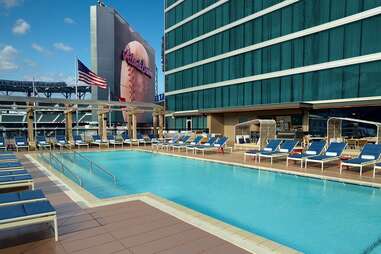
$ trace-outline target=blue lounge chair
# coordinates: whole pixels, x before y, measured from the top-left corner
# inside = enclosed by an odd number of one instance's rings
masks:
[[[190,141],[191,136],[187,135],[188,136],[184,136],[180,141],[179,139],[178,143],[170,145],[169,148],[172,148],[174,152],[177,147],[178,150],[182,150],[180,149],[187,145],[190,145],[191,141]]]
[[[222,136],[224,137],[219,137],[213,144],[213,145],[202,147],[198,147],[199,150],[202,150],[203,154],[203,156],[205,156],[205,152],[208,151],[220,151],[223,153],[226,149],[230,149],[230,152],[232,152],[232,147],[228,147],[226,146],[228,141],[228,137]],[[196,154],[196,150],[195,148],[195,152]]]
[[[59,149],[64,149],[62,148],[66,146],[70,146],[70,145],[67,141],[65,136],[63,135],[57,135],[56,138],[56,142],[55,144],[59,147],[61,148]]]
[[[123,144],[126,144],[132,146],[132,141],[128,134],[129,133],[124,132],[122,135],[123,140]]]
[[[99,149],[100,149],[102,145],[109,147],[109,142],[104,140],[103,141],[100,135],[94,135],[92,136],[93,142],[92,140],[91,144],[96,145],[100,146],[99,147]]]
[[[82,137],[79,135],[75,135],[74,137],[73,135],[74,145],[75,146],[79,147],[78,148],[79,150],[81,146],[87,146],[87,148],[89,148],[89,144],[83,141]]]
[[[273,165],[273,160],[274,158],[278,158],[287,157],[295,148],[298,143],[298,141],[292,140],[285,140],[279,147],[279,149],[275,151],[263,151],[258,154],[259,163],[260,161],[261,163],[261,158],[270,158],[271,165],[272,163]]]
[[[373,178],[375,178],[376,174],[376,170],[377,170],[381,169],[381,162],[377,163],[376,163],[373,170]]]
[[[149,134],[148,137],[150,139],[150,143],[153,144],[153,143],[157,143],[160,141],[156,138],[158,137],[154,134]]]
[[[320,155],[324,149],[326,142],[324,141],[313,141],[310,145],[306,151],[300,154],[292,154],[287,157],[287,167],[289,164],[289,160],[300,161],[301,165],[301,169],[303,166],[303,162],[308,158],[315,156]]]
[[[0,159],[1,157],[2,156],[6,156],[15,155],[15,153],[11,151],[2,151],[4,152],[0,152]]]
[[[169,150],[170,148],[171,147],[176,144],[180,144],[180,142],[184,142],[182,141],[188,137],[185,135],[183,136],[181,135],[179,136],[178,137],[171,140],[167,142],[165,142],[159,146],[163,149],[165,149]]]
[[[210,137],[208,141],[206,143],[193,146],[194,155],[195,154],[197,154],[197,151],[202,151],[203,155],[205,155],[205,151],[207,148],[214,147],[215,142],[216,144],[217,138],[218,137]]]
[[[163,149],[169,147],[169,145],[176,144],[180,139],[181,141],[182,136],[174,136],[171,140],[156,144],[157,150],[161,148]]]
[[[18,152],[20,148],[27,148],[29,152],[29,146],[27,142],[27,140],[25,136],[18,136],[16,137],[15,138],[15,143],[16,151]]]
[[[33,202],[47,200],[46,196],[44,194],[41,190],[28,190],[26,191],[7,193],[0,194],[0,207],[4,206],[20,204]]]
[[[381,153],[381,144],[366,144],[357,158],[354,158],[340,163],[340,174],[342,173],[343,167],[343,166],[358,167],[360,168],[360,176],[362,176],[363,167],[371,165],[373,165],[380,159]]]
[[[13,162],[18,161],[18,159],[15,155],[11,154],[13,155],[8,155],[0,156],[0,162]]]
[[[10,170],[0,171],[0,177],[8,176],[21,175],[25,175],[29,174],[27,170],[22,169],[20,170]]]
[[[139,146],[142,144],[145,146],[145,145],[150,144],[150,141],[149,140],[144,138],[144,136],[140,133],[137,134],[137,139],[133,141]]]
[[[244,153],[244,160],[246,163],[246,158],[249,157],[253,157],[256,162],[259,154],[259,153],[264,152],[272,152],[277,151],[282,141],[283,140],[277,139],[273,139],[269,140],[267,145],[261,150],[260,151],[254,150],[249,150]]]
[[[185,146],[186,152],[187,154],[189,149],[190,150],[191,150],[193,154],[194,152],[194,148],[200,145],[202,140],[203,140],[204,137],[200,135],[198,136],[196,136],[190,144]]]
[[[321,170],[323,173],[324,167],[324,163],[328,162],[339,161],[342,154],[347,145],[346,143],[338,142],[332,142],[329,146],[324,154],[311,157],[310,157],[305,160],[305,168],[307,168],[308,164],[308,162],[320,163],[321,165]]]
[[[33,191],[34,189],[34,183],[32,178],[31,175],[27,174],[23,174],[25,175],[18,175],[6,176],[0,177],[0,189],[16,188],[21,187],[31,187]]]
[[[113,145],[115,150],[116,146],[117,145],[121,145],[122,147],[122,149],[124,144],[123,141],[119,139],[118,141],[115,135],[108,135],[107,137],[109,144],[109,145]]]
[[[51,149],[51,145],[46,141],[46,137],[44,136],[37,136],[36,139],[36,144],[38,148],[47,148]]]
[[[0,207],[0,228],[1,230],[34,224],[41,223],[51,222],[53,226],[55,235],[55,240],[58,241],[58,235],[57,216],[56,211],[49,201],[45,200],[40,201],[32,202],[22,204],[10,205]]]
[[[0,162],[0,171],[3,170],[8,170],[23,169],[23,166],[21,162],[17,161],[15,162]]]
[[[0,136],[0,149],[3,149],[5,152],[7,149],[7,148],[4,137]]]

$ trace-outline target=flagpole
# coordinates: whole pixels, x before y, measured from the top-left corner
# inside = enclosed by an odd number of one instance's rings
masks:
[[[109,111],[109,128],[111,129],[112,126],[111,121],[111,112],[110,108],[111,94],[111,88],[109,84],[108,85],[108,95]]]
[[[75,60],[75,64],[76,68],[75,73],[75,87],[76,99],[79,100],[78,87],[78,57],[76,57]],[[78,110],[79,105],[77,103],[76,108],[77,108],[76,111],[76,134],[79,135],[79,129],[78,131],[79,123],[79,117]]]

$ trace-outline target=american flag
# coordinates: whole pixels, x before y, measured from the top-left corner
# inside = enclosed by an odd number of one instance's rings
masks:
[[[106,89],[108,85],[106,80],[103,78],[97,75],[89,69],[79,60],[78,61],[78,80],[90,85],[98,86],[99,88]]]

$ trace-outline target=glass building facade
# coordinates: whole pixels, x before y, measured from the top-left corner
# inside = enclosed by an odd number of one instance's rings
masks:
[[[221,112],[238,108],[251,108],[260,105],[299,103],[319,101],[381,96],[381,18],[381,0],[208,0],[167,0],[165,8],[165,82],[166,104],[168,112],[183,112],[181,116],[167,118],[167,128],[172,129],[185,129],[187,120],[191,119],[193,128],[207,128],[207,113],[187,117],[185,112],[207,112],[213,110]]]

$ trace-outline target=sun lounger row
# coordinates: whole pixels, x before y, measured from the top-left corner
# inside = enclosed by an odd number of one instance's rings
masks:
[[[22,187],[32,188],[30,190],[18,192],[4,193],[0,194],[0,230],[15,228],[30,225],[42,223],[52,223],[56,241],[58,241],[57,215],[56,211],[47,199],[41,190],[34,190],[34,184],[32,176],[23,168],[22,163],[16,160],[12,162],[1,160],[12,156],[16,156],[12,153],[0,152],[0,189],[7,190]]]
[[[298,142],[291,140],[287,140],[283,141],[279,139],[274,139],[269,141],[265,148],[260,151],[246,151],[244,154],[244,161],[246,161],[247,157],[251,157],[260,162],[262,158],[269,158],[272,164],[273,159],[285,157],[288,166],[290,161],[300,162],[300,167],[303,168],[303,166],[307,168],[308,164],[315,163],[321,164],[321,171],[324,172],[324,164],[337,161],[340,165],[340,175],[342,172],[344,166],[351,167],[358,167],[360,170],[360,176],[362,175],[364,166],[373,166],[373,176],[375,178],[376,170],[381,169],[381,144],[366,144],[358,156],[354,158],[344,161],[341,158],[344,151],[347,146],[347,144],[343,142],[331,142],[325,151],[326,144],[327,145],[325,141],[313,141],[305,151],[301,153],[292,153]]]
[[[169,140],[163,140],[162,142],[158,142],[152,143],[152,148],[157,150],[161,149],[169,151],[176,151],[180,152],[183,150],[187,152],[187,154],[190,150],[193,154],[197,154],[197,152],[201,152],[205,156],[205,152],[212,151],[223,151],[228,149],[232,152],[232,147],[227,147],[228,137],[209,137],[205,143],[201,143],[204,138],[203,136],[199,135],[196,136],[192,139],[190,135],[185,135],[183,136],[176,136]]]

